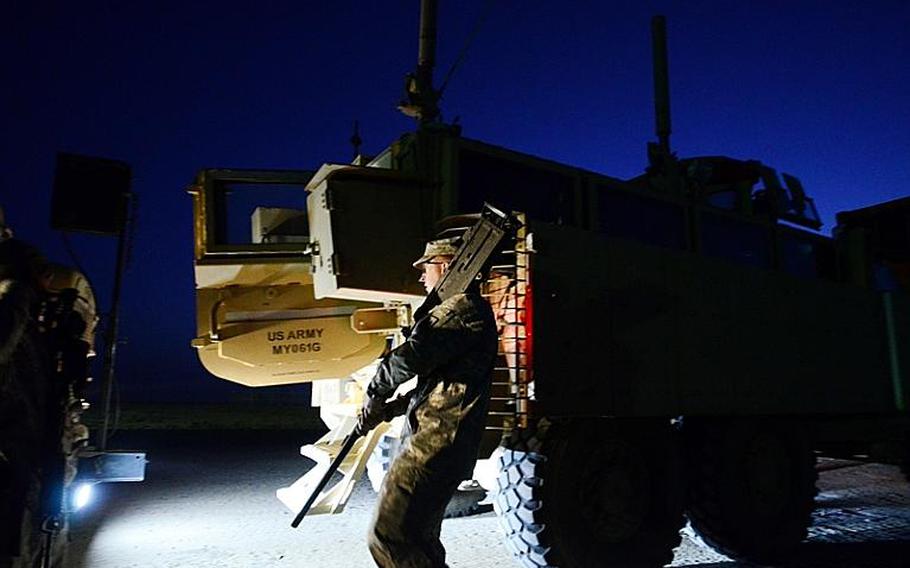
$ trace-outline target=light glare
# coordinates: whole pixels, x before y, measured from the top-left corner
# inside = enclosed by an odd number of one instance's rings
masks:
[[[93,494],[93,485],[89,483],[83,483],[77,487],[74,494],[73,505],[75,510],[80,510],[90,502]]]

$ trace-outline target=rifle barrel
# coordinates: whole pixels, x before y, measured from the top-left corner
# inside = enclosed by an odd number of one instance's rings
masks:
[[[350,433],[346,438],[342,447],[338,454],[331,463],[328,469],[322,478],[316,486],[305,504],[298,513],[291,524],[292,528],[297,528],[300,523],[344,459],[351,450],[354,444],[360,436],[355,432]]]

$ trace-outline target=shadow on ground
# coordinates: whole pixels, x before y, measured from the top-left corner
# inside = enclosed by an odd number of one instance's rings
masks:
[[[869,541],[865,542],[837,543],[822,543],[808,542],[800,546],[794,555],[788,562],[768,568],[827,568],[907,568],[910,564],[910,541]],[[733,561],[722,562],[682,564],[674,568],[752,568],[759,565]]]

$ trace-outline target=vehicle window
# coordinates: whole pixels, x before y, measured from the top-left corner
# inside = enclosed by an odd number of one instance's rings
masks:
[[[770,266],[770,246],[768,230],[764,226],[745,222],[725,216],[704,211],[700,211],[700,238],[701,250],[705,256],[719,258],[740,264],[766,268]]]
[[[304,185],[273,184],[217,181],[214,187],[216,220],[215,231],[215,243],[221,245],[252,245],[308,242],[308,226],[306,208],[306,191]]]
[[[522,211],[531,218],[546,222],[571,225],[577,224],[574,213],[574,178],[556,171],[539,168],[524,163],[471,150],[461,150],[459,157],[459,211],[466,212],[480,211],[485,201],[504,210]]]
[[[734,210],[737,206],[737,191],[730,189],[732,190],[717,191],[707,196],[707,202],[712,206],[720,209],[729,210]]]
[[[910,206],[903,209],[879,215],[873,227],[873,246],[882,258],[906,261],[910,256]]]
[[[615,190],[601,187],[598,196],[599,221],[600,231],[608,236],[632,240],[646,244],[682,250],[686,247],[684,210],[681,206],[625,191]]]
[[[802,235],[785,232],[780,235],[780,270],[799,277],[835,279],[836,268],[833,245],[828,242],[819,241]]]

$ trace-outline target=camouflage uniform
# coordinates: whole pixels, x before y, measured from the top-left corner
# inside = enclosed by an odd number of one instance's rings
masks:
[[[484,426],[489,399],[491,375],[497,351],[496,325],[490,305],[476,290],[451,297],[417,323],[409,339],[386,357],[367,389],[368,396],[385,400],[392,395],[398,386],[416,375],[419,382],[409,404],[401,451],[384,479],[369,536],[369,547],[375,561],[381,568],[435,568],[445,566],[445,551],[439,539],[444,510],[460,482],[471,476]]]
[[[0,240],[0,566],[7,566],[15,556],[23,563],[30,562],[26,558],[37,552],[38,543],[22,539],[22,521],[40,523],[40,519],[26,515],[26,508],[35,510],[37,496],[33,491],[40,462],[48,391],[47,353],[33,319],[33,310],[38,299],[38,280],[45,264],[36,250],[17,239]],[[31,532],[33,537],[40,535],[35,526]]]

